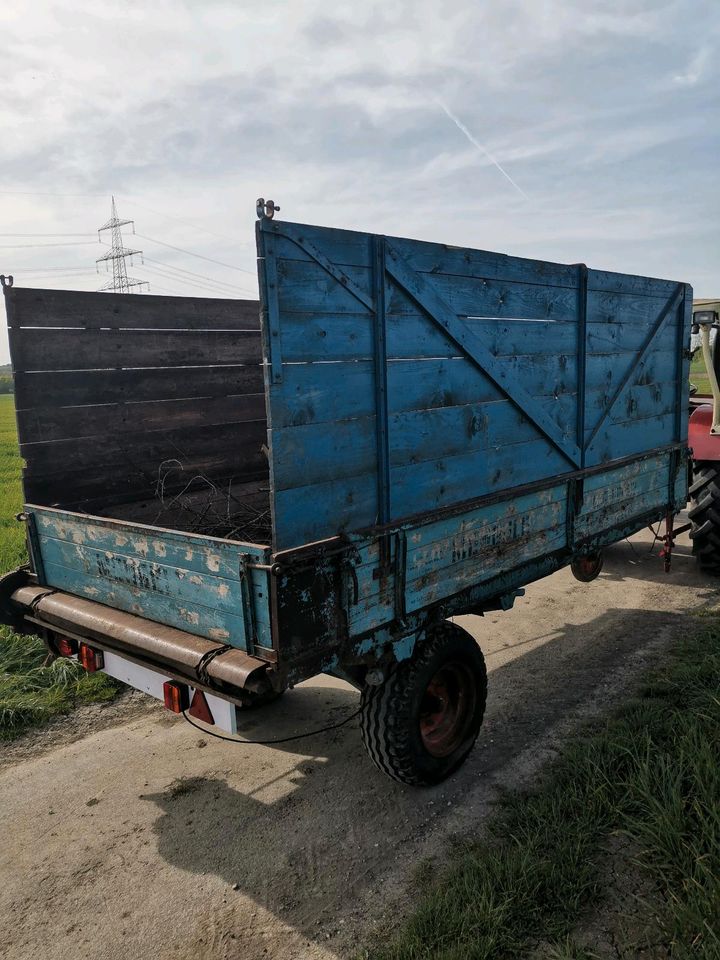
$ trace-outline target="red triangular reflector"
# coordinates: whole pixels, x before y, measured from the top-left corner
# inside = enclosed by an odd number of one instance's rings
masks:
[[[209,725],[214,725],[214,720],[205,696],[201,690],[195,690],[188,713],[195,718]]]

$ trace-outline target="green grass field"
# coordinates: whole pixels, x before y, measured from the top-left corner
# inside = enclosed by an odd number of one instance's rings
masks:
[[[0,573],[21,565],[25,558],[24,526],[15,520],[15,516],[22,508],[21,461],[18,448],[13,399],[11,395],[0,395]]]
[[[41,725],[57,715],[68,712],[79,704],[109,700],[114,697],[118,689],[114,681],[101,674],[88,674],[74,661],[60,659],[50,662],[44,644],[38,638],[14,635],[8,628],[0,628],[0,740],[12,739],[30,727]],[[6,572],[25,562],[24,525],[14,518],[22,508],[21,467],[16,431],[13,396],[0,395],[0,572]]]
[[[651,677],[637,698],[596,729],[567,746],[535,794],[511,793],[490,825],[489,836],[453,845],[444,867],[429,866],[418,873],[415,912],[390,941],[364,954],[374,960],[584,960],[597,957],[717,960],[720,951],[720,617],[712,615],[691,639],[679,639],[670,664]],[[583,935],[583,919],[592,923],[593,905],[600,903],[616,869],[636,871],[638,882],[619,889],[620,900],[634,922],[628,929],[620,910],[614,917],[613,952],[596,954]],[[624,852],[611,871],[607,866],[607,850],[620,845]]]

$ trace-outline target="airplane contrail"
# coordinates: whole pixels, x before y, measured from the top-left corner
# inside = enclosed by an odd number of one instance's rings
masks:
[[[504,176],[523,198],[529,201],[529,197],[515,181],[506,171],[499,162],[485,146],[478,141],[458,117],[454,115],[444,102],[436,97],[436,102],[448,117],[464,135],[470,143],[478,149],[499,171]]]

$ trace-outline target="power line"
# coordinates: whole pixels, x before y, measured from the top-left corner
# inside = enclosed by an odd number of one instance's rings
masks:
[[[0,233],[0,237],[18,237],[22,238],[33,237],[89,237],[94,235],[86,232],[84,233]]]
[[[6,244],[0,245],[0,249],[22,249],[46,247],[72,246],[79,245],[88,245],[97,243],[97,241],[69,241],[69,242],[26,244]]]
[[[169,270],[176,271],[182,274],[187,274],[192,277],[204,280],[208,280],[215,283],[231,289],[249,292],[246,288],[210,277],[206,275],[201,275],[170,264],[166,264],[160,261],[156,261],[152,258],[145,256],[143,261],[155,264]]]
[[[175,246],[138,233],[137,236],[141,238],[184,254],[208,261],[224,267],[255,276],[255,272],[202,255]]]
[[[83,193],[65,193],[49,192],[27,191],[14,191],[0,190],[0,195],[15,196],[40,196],[66,198],[95,198],[107,196],[105,194]]]
[[[14,267],[14,273],[24,272],[22,273],[39,272],[66,271],[68,270],[82,269],[71,264],[58,267]]]
[[[153,272],[164,278],[180,284],[186,285],[194,288],[214,292],[225,296],[230,299],[231,293],[236,293],[237,289],[230,291],[219,287],[209,286],[208,284],[182,277],[178,277],[156,267],[150,267],[146,263],[144,269]]]
[[[223,234],[218,233],[200,225],[184,219],[155,210],[135,200],[123,198],[123,202],[129,203],[156,215],[200,230],[220,239],[227,240],[239,246],[248,246],[248,241],[238,241],[237,238],[233,238]]]

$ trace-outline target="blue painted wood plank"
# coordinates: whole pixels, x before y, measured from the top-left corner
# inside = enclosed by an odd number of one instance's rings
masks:
[[[569,469],[563,457],[543,440],[535,440],[523,444],[507,445],[489,455],[483,450],[428,463],[413,464],[393,469],[392,477],[392,512],[394,516],[403,517],[448,506],[466,499],[487,495],[527,483],[550,478]]]
[[[535,531],[527,531],[524,535],[500,544],[487,547],[477,557],[475,562],[451,563],[439,569],[437,573],[421,577],[409,584],[406,604],[409,611],[418,610],[432,603],[458,593],[463,589],[493,578],[502,573],[563,548],[566,542],[566,534],[562,525]],[[558,506],[556,514],[562,513]]]
[[[452,274],[502,280],[518,279],[536,283],[575,289],[577,284],[577,270],[575,266],[511,256],[494,252],[446,246],[442,244],[415,241],[390,236],[391,242],[405,249],[405,255],[411,258],[413,268],[421,272]],[[334,261],[341,265],[369,266],[370,256],[367,234],[350,231],[273,221],[264,226],[278,235],[278,255],[284,258],[305,259],[303,253],[289,240],[282,238],[283,233],[290,237],[294,232],[307,238],[320,248],[329,243],[332,245]],[[596,270],[588,270],[589,290],[640,295],[645,294],[656,295],[669,294],[674,284],[670,281]]]
[[[672,442],[675,422],[674,411],[662,415],[614,425],[608,430],[603,431],[594,438],[587,452],[587,465],[592,466],[638,453]]]
[[[140,588],[151,593],[159,593],[187,604],[207,606],[222,612],[235,613],[241,609],[241,596],[239,580],[236,576],[233,580],[197,573],[183,568],[88,547],[46,537],[40,537],[39,542],[44,563],[74,568],[91,583],[101,580],[116,581]]]
[[[387,303],[387,427],[391,490],[391,517],[398,518],[566,472],[577,457],[566,459],[580,399],[588,437],[595,430],[600,448],[591,450],[591,462],[612,459],[668,441],[663,417],[678,386],[679,319],[671,317],[649,337],[673,283],[589,270],[586,332],[585,395],[577,398],[577,268],[399,239],[388,240],[388,271],[392,276]],[[284,383],[270,388],[271,472],[275,491],[276,542],[286,546],[375,523],[378,502],[374,492],[377,456],[372,328],[371,235],[273,222],[260,227],[275,237]]]
[[[154,599],[157,595],[201,614],[199,621],[205,631],[198,635],[211,636],[206,630],[222,630],[218,618],[225,614],[231,617],[231,626],[243,614],[239,586],[240,554],[248,554],[256,563],[266,563],[270,556],[269,548],[240,544],[229,541],[161,529],[145,525],[94,517],[43,507],[25,507],[35,515],[48,579],[56,568],[62,575],[62,582],[47,579],[49,585],[76,592],[82,587],[80,595],[94,597],[100,602],[112,602],[101,598],[111,594],[118,597],[119,608],[155,619],[157,609],[166,610],[164,601]],[[252,592],[259,644],[271,646],[268,577],[265,571],[251,570]],[[118,583],[133,591],[132,609],[127,605],[130,594],[117,588]],[[244,645],[244,632],[227,642]],[[145,603],[145,614],[140,611],[140,603]],[[187,630],[187,614],[182,620]]]
[[[374,523],[377,515],[377,485],[374,473],[321,483],[302,485],[286,490],[275,490],[274,497],[276,549],[282,550],[326,539],[340,533],[370,526]]]
[[[207,607],[182,603],[173,598],[115,581],[102,579],[93,581],[75,567],[70,568],[50,563],[46,568],[46,578],[57,588],[154,621],[176,627],[199,636],[228,643],[241,648],[245,647],[245,635],[243,617],[235,617]]]
[[[575,523],[575,537],[578,542],[585,538],[632,522],[634,517],[640,517],[655,508],[660,509],[665,508],[668,502],[668,484],[666,475],[664,483],[659,486],[643,492],[639,492],[633,497],[621,502],[617,502],[596,511],[579,516]]]
[[[84,515],[46,507],[30,506],[42,535],[81,545],[86,545],[130,557],[136,557],[180,567],[194,572],[232,579],[238,575],[238,557],[241,552],[249,552],[258,562],[267,563],[270,555],[269,548],[246,544],[240,550],[237,543],[221,539],[163,529],[142,524]]]
[[[576,443],[564,436],[555,423],[540,410],[533,406],[523,384],[500,365],[478,337],[461,321],[451,311],[431,285],[414,272],[399,250],[389,245],[386,251],[386,263],[388,272],[419,305],[431,321],[444,331],[458,346],[463,354],[489,377],[523,412],[542,432],[550,443],[555,446],[570,463],[579,464],[579,449]]]
[[[437,467],[438,461],[477,451],[492,450],[495,457],[501,448],[540,439],[540,432],[509,400],[391,414],[388,424],[388,443],[391,468],[428,462],[431,473],[443,467]],[[299,474],[306,485],[376,471],[375,416],[356,419],[306,425],[271,431],[275,490],[282,490],[296,486]],[[558,425],[558,432],[570,432],[571,428]],[[468,492],[466,499],[475,494]]]

